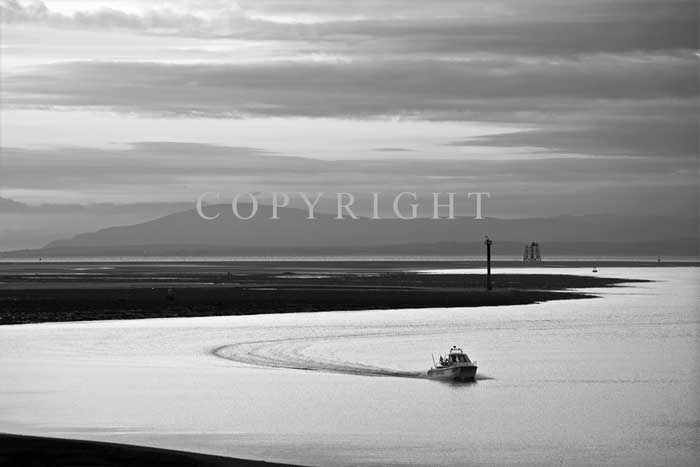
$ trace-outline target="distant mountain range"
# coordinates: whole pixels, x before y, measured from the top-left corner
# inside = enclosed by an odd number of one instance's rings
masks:
[[[494,253],[520,256],[526,243],[538,241],[545,255],[597,255],[646,256],[665,255],[698,256],[698,226],[692,219],[601,216],[562,216],[550,218],[510,219],[418,219],[410,220],[390,219],[374,220],[365,218],[338,220],[327,214],[317,214],[317,220],[307,220],[305,211],[293,208],[280,208],[278,220],[271,220],[271,207],[261,205],[256,216],[249,220],[240,220],[233,215],[229,206],[207,206],[207,212],[221,212],[219,219],[208,221],[200,218],[194,209],[180,212],[138,224],[108,228],[52,242],[41,249],[6,252],[1,256],[73,256],[148,255],[323,254],[479,254],[483,252],[483,237],[488,234],[494,241]],[[245,206],[241,206],[241,212],[247,212]]]
[[[40,247],[58,238],[68,238],[79,233],[93,231],[110,226],[135,224],[191,208],[193,204],[184,202],[162,203],[157,202],[126,204],[98,203],[88,204],[50,204],[30,205],[0,196],[0,251],[36,248]]]
[[[128,213],[141,213],[139,214],[158,212],[159,210],[174,211],[180,211],[188,208],[193,203],[177,202],[168,203],[164,202],[123,204],[107,203],[96,203],[84,205],[80,204],[47,204],[31,205],[16,201],[12,199],[0,197],[0,214],[13,213],[64,213],[92,212],[103,217],[111,214]]]

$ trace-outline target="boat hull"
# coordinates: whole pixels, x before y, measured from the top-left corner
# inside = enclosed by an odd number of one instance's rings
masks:
[[[457,381],[459,382],[474,381],[476,376],[477,366],[473,365],[453,366],[441,368],[433,368],[427,371],[428,378],[447,381]]]

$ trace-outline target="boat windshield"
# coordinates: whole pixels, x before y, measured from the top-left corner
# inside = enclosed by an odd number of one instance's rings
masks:
[[[454,354],[450,355],[450,361],[453,362],[464,362],[468,363],[470,360],[463,354]]]

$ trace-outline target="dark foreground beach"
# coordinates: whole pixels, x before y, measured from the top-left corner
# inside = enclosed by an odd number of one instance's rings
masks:
[[[291,465],[224,457],[187,452],[110,443],[5,434],[0,434],[0,466],[15,467],[92,467],[96,466],[109,467],[238,467],[279,467]]]
[[[607,287],[631,281],[611,278],[556,274],[556,268],[549,274],[496,274],[492,276],[494,290],[485,290],[485,274],[426,274],[408,271],[433,267],[446,267],[445,263],[421,264],[382,262],[313,263],[305,262],[275,263],[242,263],[219,262],[205,263],[162,262],[152,263],[0,263],[0,324],[12,324],[63,321],[263,314],[348,310],[515,305],[555,300],[588,298],[592,295],[570,289]],[[448,267],[463,267],[460,263]]]

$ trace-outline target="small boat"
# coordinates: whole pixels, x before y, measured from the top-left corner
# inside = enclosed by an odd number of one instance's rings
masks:
[[[476,361],[472,362],[464,351],[456,346],[453,346],[445,357],[440,356],[440,361],[437,363],[434,362],[434,367],[427,371],[428,378],[450,381],[473,381],[476,375],[477,367]]]
[[[597,273],[598,272],[597,267],[594,266],[592,271],[593,273]]]

